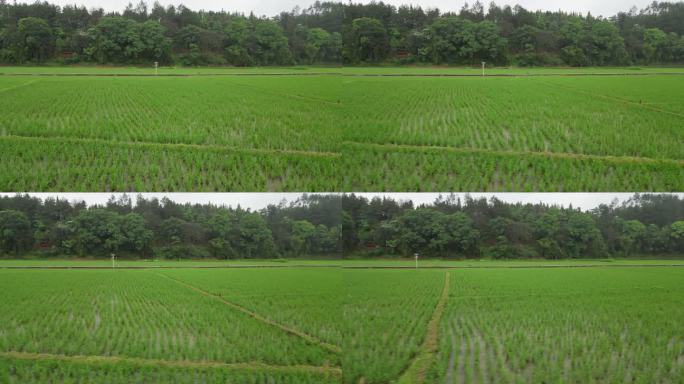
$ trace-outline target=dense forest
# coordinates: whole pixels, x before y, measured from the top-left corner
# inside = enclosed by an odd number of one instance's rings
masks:
[[[12,257],[23,256],[52,257],[109,257],[113,253],[122,258],[213,258],[223,259],[246,258],[306,257],[341,257],[340,197],[332,195],[304,195],[290,204],[271,205],[257,212],[243,209],[203,204],[179,204],[165,198],[161,200],[138,197],[134,203],[129,195],[111,198],[105,206],[88,206],[84,203],[50,198],[43,200],[25,194],[0,198],[0,256]]]
[[[343,248],[347,257],[398,256],[409,257],[416,253],[430,257],[455,258],[483,257],[492,258],[574,258],[680,255],[684,255],[684,200],[675,195],[635,195],[628,201],[603,205],[587,212],[571,207],[566,208],[541,204],[510,204],[497,199],[476,199],[468,197],[462,200],[453,195],[441,196],[431,205],[414,207],[413,203],[377,198],[371,200],[351,194],[342,197],[342,234]]]
[[[128,195],[113,197],[104,205],[88,206],[84,203],[51,198],[43,200],[26,195],[0,197],[0,256],[73,257],[108,257],[113,253],[125,258],[214,258],[218,259],[296,257],[408,257],[416,253],[429,257],[454,258],[574,258],[684,255],[684,200],[675,195],[637,194],[627,201],[601,205],[591,211],[541,204],[506,203],[500,200],[442,195],[431,204],[416,207],[412,202],[381,198],[368,199],[353,194],[337,195],[312,195],[302,196],[294,202],[275,205],[256,211],[205,204],[179,204],[167,199],[148,199],[138,196],[135,201]]]
[[[19,3],[0,0],[0,63],[10,64],[71,63],[124,64],[150,65],[155,61],[162,64],[243,66],[309,64],[432,64],[479,65],[482,60],[497,65],[559,65],[582,66],[670,64],[684,64],[684,2],[654,2],[643,10],[633,9],[608,17],[551,11],[529,11],[522,7],[498,6],[493,2],[486,7],[479,1],[465,6],[458,12],[442,12],[435,8],[424,9],[414,6],[394,6],[380,2],[360,3],[317,2],[305,9],[296,8],[272,17],[209,11],[196,11],[184,6],[163,6],[156,2],[151,6],[144,2],[129,5],[123,12],[111,12],[74,5],[61,7],[47,2]]]

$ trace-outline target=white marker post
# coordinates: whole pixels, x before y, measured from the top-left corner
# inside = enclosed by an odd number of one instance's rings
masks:
[[[114,253],[112,253],[111,256],[112,264],[112,268],[115,269],[115,257],[116,257]]]
[[[482,64],[482,76],[485,77],[485,70],[486,62],[483,61]]]
[[[414,254],[415,260],[415,268],[418,269],[418,262],[419,254],[417,253]]]
[[[155,67],[155,76],[158,76],[158,65],[159,63],[155,61],[154,63]]]

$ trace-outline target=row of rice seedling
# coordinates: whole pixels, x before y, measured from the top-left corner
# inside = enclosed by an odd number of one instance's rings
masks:
[[[299,78],[220,77],[148,78],[102,77],[15,78],[0,77],[0,89],[8,87],[20,79],[31,80],[31,85],[7,90],[0,100],[0,129],[6,135],[45,137],[93,138],[122,142],[145,142],[227,146],[236,148],[293,149],[308,151],[334,151],[340,142],[338,126],[342,111],[337,97],[331,95],[340,83],[339,79],[329,76]]]
[[[680,159],[684,159],[682,117],[639,107],[633,104],[571,91],[555,84],[556,77],[546,78],[364,78],[343,81],[345,109],[349,110],[344,122],[344,139],[350,141],[386,144],[407,144],[425,146],[444,146],[462,148],[543,152]],[[635,88],[643,87],[647,80],[661,78],[655,77],[632,79],[633,78],[599,78],[598,82],[630,84]],[[668,76],[669,88],[675,94],[683,95],[684,76]],[[574,79],[561,79],[569,86]],[[579,82],[574,86],[581,88],[583,83]]]
[[[415,271],[373,270],[343,270],[344,279],[343,322],[345,338],[343,348],[343,377],[345,383],[387,383],[399,377],[402,372],[408,368],[411,360],[418,352],[425,335],[426,327],[432,315],[444,285],[444,275],[443,271],[419,270]]]
[[[239,370],[223,368],[181,368],[157,366],[143,366],[120,363],[115,364],[86,362],[80,363],[66,363],[62,361],[46,359],[40,360],[0,359],[0,382],[7,383],[25,383],[30,384],[61,383],[191,383],[260,384],[280,383],[287,384],[304,384],[339,383],[339,377],[335,375],[306,372],[277,372],[266,370]]]
[[[0,137],[4,163],[9,165],[0,174],[0,190],[7,191],[219,191],[325,191],[336,190],[339,180],[335,156],[311,156],[293,153],[235,151],[209,147],[199,148],[195,147],[148,144],[121,144],[104,142],[63,139],[31,139],[12,137]]]
[[[338,269],[312,269],[299,268],[295,269],[201,270],[166,270],[164,274],[195,286],[230,302],[246,308],[276,322],[306,333],[334,346],[340,346],[342,342],[340,293],[342,289],[342,275]]]
[[[629,79],[608,77],[591,78],[587,77],[555,77],[545,82],[564,87],[560,89],[573,90],[581,94],[609,98],[631,102],[634,108],[643,108],[663,111],[667,113],[676,113],[684,115],[684,94],[681,90],[683,80],[678,76],[647,76],[643,77],[634,77]]]
[[[684,316],[684,290],[681,285],[684,271],[668,268],[637,269],[477,270],[451,272],[451,293],[440,327],[440,345],[438,355],[425,382],[456,383],[533,383],[566,382],[571,383],[604,382],[646,383],[653,382],[680,382],[684,377],[684,339],[681,334],[681,320]]]
[[[530,191],[548,192],[579,191],[589,192],[600,191],[677,191],[684,189],[684,162],[668,160],[612,159],[585,157],[556,157],[537,154],[468,151],[359,144],[349,144],[343,149],[339,167],[346,171],[341,182],[343,191],[373,190],[378,191]]]
[[[110,356],[177,361],[235,363],[248,363],[253,362],[283,366],[303,365],[320,366],[335,366],[339,358],[334,354],[223,305],[217,305],[214,300],[181,286],[149,270],[135,271],[116,270],[80,271],[12,271],[0,271],[0,288],[3,293],[3,310],[0,316],[0,351],[9,352],[43,353],[72,356]]]
[[[550,67],[504,67],[500,68],[487,66],[485,75],[529,76],[543,76],[556,75],[560,76],[575,75],[594,75],[598,74],[609,75],[615,75],[619,74],[631,76],[637,76],[659,74],[684,74],[684,69],[676,67],[667,68],[649,67],[562,67],[558,68]],[[399,66],[395,67],[377,66],[375,67],[344,67],[335,69],[339,73],[350,76],[392,76],[396,77],[405,76],[474,76],[479,77],[483,74],[480,66],[470,67],[436,66]]]

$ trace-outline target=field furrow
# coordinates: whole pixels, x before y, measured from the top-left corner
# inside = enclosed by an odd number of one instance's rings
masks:
[[[247,153],[228,151],[221,148],[206,148],[199,150],[191,146],[177,146],[167,147],[154,144],[121,144],[112,142],[94,143],[68,140],[0,137],[0,146],[8,165],[0,174],[0,190],[7,191],[39,190],[44,191],[211,191],[290,191],[294,190],[327,191],[338,185],[338,172],[335,158],[324,156],[305,156],[290,154]]]
[[[420,384],[424,382],[427,369],[428,369],[437,350],[439,333],[439,323],[449,296],[449,275],[448,271],[445,275],[443,291],[427,326],[425,338],[418,354],[413,360],[408,368],[399,379],[398,383],[402,384]]]
[[[208,292],[179,279],[173,278],[163,274],[158,274],[158,275],[171,280],[201,294],[212,298],[219,301],[233,309],[248,315],[254,319],[263,323],[277,328],[287,333],[301,338],[310,343],[337,354],[341,354],[341,348],[338,346],[324,342],[315,337],[293,328],[283,325],[235,303],[229,301],[220,296]]]
[[[265,364],[256,362],[250,363],[227,363],[215,361],[193,361],[183,360],[179,361],[160,359],[150,359],[129,357],[105,356],[66,355],[43,353],[32,353],[12,351],[0,351],[0,358],[18,359],[25,360],[51,360],[70,363],[101,363],[130,364],[140,366],[146,366],[172,368],[225,368],[238,371],[276,372],[285,373],[313,373],[331,376],[341,376],[341,372],[340,368],[324,366],[296,365],[286,365],[282,366]]]

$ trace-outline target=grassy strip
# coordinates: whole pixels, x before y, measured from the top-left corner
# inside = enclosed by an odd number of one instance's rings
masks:
[[[152,359],[132,357],[106,356],[67,355],[43,353],[36,353],[13,351],[4,351],[0,353],[0,357],[25,360],[54,360],[62,362],[91,363],[121,363],[132,364],[142,366],[150,366],[172,368],[225,368],[234,370],[257,371],[292,373],[304,372],[331,375],[341,378],[341,369],[337,367],[302,365],[283,366],[266,364],[257,362],[241,363],[228,363],[212,361],[187,361],[181,360],[177,361],[158,359]]]
[[[252,269],[275,268],[285,269],[312,268],[339,268],[338,265],[262,265],[233,265],[211,266],[203,266],[199,265],[189,266],[157,266],[153,265],[143,266],[117,266],[113,268],[110,266],[67,266],[69,265],[59,266],[8,266],[0,264],[0,269],[98,269],[102,270],[117,269]]]
[[[513,74],[495,73],[488,73],[484,76],[481,74],[430,73],[421,74],[415,73],[370,73],[348,74],[343,74],[340,76],[351,77],[498,77],[577,77],[624,76],[659,76],[663,75],[676,76],[680,76],[684,75],[684,72],[680,73],[619,73],[614,73],[526,73]]]
[[[438,303],[428,324],[425,338],[418,354],[414,359],[406,371],[403,373],[398,382],[400,384],[418,384],[424,382],[426,373],[438,349],[438,337],[439,325],[449,294],[449,275],[448,271],[445,275],[444,287]]]
[[[506,266],[502,265],[482,266],[450,266],[446,265],[440,266],[423,266],[419,269],[527,269],[550,268],[637,268],[660,267],[684,267],[684,264],[626,264],[608,265],[592,264],[570,265],[540,265],[514,265]],[[342,266],[343,269],[415,269],[415,267],[409,266],[376,266],[368,265],[366,266]]]
[[[374,143],[351,141],[346,141],[342,144],[363,148],[374,148],[397,149],[416,151],[445,151],[466,154],[485,154],[511,156],[531,156],[551,158],[582,160],[599,160],[614,163],[664,163],[684,166],[684,160],[668,159],[657,159],[645,157],[593,155],[589,154],[551,152],[522,151],[506,150],[496,150],[477,148],[465,148],[441,146],[415,145],[387,143]]]
[[[411,192],[449,190],[493,192],[572,192],[634,191],[653,192],[680,191],[684,186],[684,165],[669,160],[657,161],[617,161],[589,158],[563,158],[540,155],[532,156],[489,152],[465,153],[454,150],[428,149],[417,150],[412,148],[365,145],[358,146],[348,145],[343,148],[340,168],[351,170],[343,177],[341,190],[349,192],[363,190]]]
[[[160,147],[178,149],[204,150],[219,151],[247,154],[286,155],[331,158],[337,158],[342,157],[340,153],[333,152],[277,149],[241,148],[227,146],[198,144],[177,143],[152,142],[111,140],[92,138],[78,138],[59,136],[31,136],[9,135],[4,135],[1,137],[22,141],[51,141],[55,140],[77,144],[88,143],[104,145],[111,144],[136,147],[136,146],[148,148],[153,147]]]
[[[162,274],[159,275],[175,282],[199,293],[205,296],[213,298],[223,303],[236,310],[246,314],[259,321],[269,325],[273,326],[293,335],[300,337],[310,343],[318,346],[328,351],[338,354],[342,352],[340,347],[323,341],[315,337],[276,322],[260,315],[246,308],[231,302],[221,297],[206,291],[175,278]]]
[[[13,165],[0,173],[0,191],[99,191],[103,192],[146,191],[234,192],[243,191],[326,191],[338,189],[339,179],[335,157],[325,156],[303,156],[291,154],[244,153],[211,148],[199,151],[187,146],[171,146],[140,144],[130,145],[107,142],[98,143],[72,140],[20,139],[0,136],[0,145],[5,163]]]

